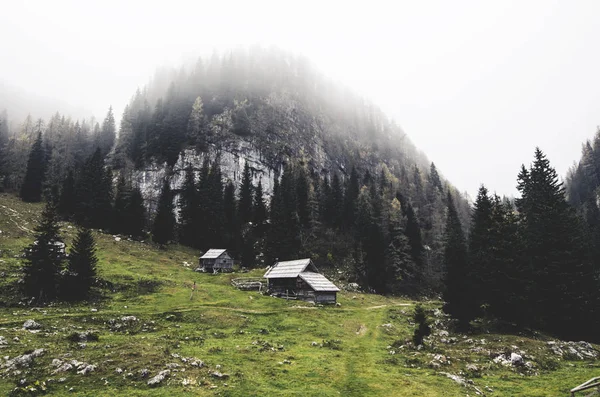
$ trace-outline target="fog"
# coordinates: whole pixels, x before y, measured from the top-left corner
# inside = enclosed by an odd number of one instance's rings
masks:
[[[92,114],[101,120],[111,104],[118,117],[131,96],[150,79],[157,67],[182,64],[200,54],[248,45],[276,46],[308,57],[321,71],[371,99],[400,124],[413,141],[457,188],[474,196],[481,181],[500,194],[516,194],[516,176],[521,163],[530,163],[535,146],[541,146],[561,176],[579,155],[582,142],[593,135],[600,120],[600,55],[597,44],[600,3],[595,1],[561,2],[536,1],[520,2],[441,1],[371,2],[253,2],[55,1],[4,1],[0,15],[0,83],[18,88],[24,94],[0,95],[0,106],[17,115],[28,102],[5,97],[33,96],[45,98],[32,113],[58,110],[81,118]]]

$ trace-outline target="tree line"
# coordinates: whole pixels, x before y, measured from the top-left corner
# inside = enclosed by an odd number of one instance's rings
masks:
[[[490,194],[485,186],[481,186],[472,211],[470,235],[465,237],[451,200],[448,200],[448,211],[445,248],[446,282],[444,294],[445,310],[457,320],[459,328],[468,329],[476,318],[494,319],[506,325],[547,331],[564,338],[597,340],[599,325],[597,318],[598,294],[597,248],[595,237],[584,225],[584,221],[567,201],[564,188],[546,156],[540,149],[536,149],[533,162],[529,168],[523,166],[518,175],[518,189],[521,195],[514,203]]]

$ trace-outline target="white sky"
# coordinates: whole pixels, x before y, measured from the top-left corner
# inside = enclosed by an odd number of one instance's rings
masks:
[[[515,194],[516,177],[521,163],[530,164],[535,146],[541,146],[561,176],[579,156],[582,141],[593,136],[600,119],[600,1],[528,1],[391,1],[387,2],[281,1],[112,1],[48,1],[0,0],[0,79],[43,96],[50,96],[90,110],[101,119],[111,103],[119,114],[137,87],[144,85],[159,65],[177,64],[195,54],[242,45],[271,44],[309,57],[321,70],[373,100],[402,126],[409,136],[455,186],[474,197],[481,181],[500,194]]]

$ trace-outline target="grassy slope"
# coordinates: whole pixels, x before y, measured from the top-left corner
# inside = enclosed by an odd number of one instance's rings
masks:
[[[7,395],[18,379],[47,380],[52,395],[75,395],[82,396],[117,395],[144,396],[199,395],[246,396],[253,395],[302,396],[454,396],[475,395],[474,388],[461,386],[439,372],[458,374],[472,361],[483,368],[482,375],[472,379],[479,389],[489,386],[495,391],[489,395],[530,396],[567,395],[568,389],[598,374],[597,363],[588,361],[556,361],[543,341],[508,335],[468,335],[473,339],[485,339],[485,350],[503,351],[515,345],[527,352],[536,367],[537,375],[525,374],[490,362],[489,352],[476,353],[462,335],[453,335],[458,343],[444,344],[437,339],[424,352],[408,348],[389,348],[395,341],[409,338],[413,330],[409,322],[414,302],[368,294],[339,293],[340,307],[319,307],[236,290],[230,286],[230,279],[239,275],[207,275],[194,272],[182,263],[196,263],[197,252],[183,247],[159,250],[143,243],[114,240],[113,236],[97,233],[100,276],[115,285],[106,300],[96,303],[38,308],[0,306],[0,335],[9,341],[8,346],[0,347],[0,356],[14,357],[34,348],[47,348],[45,356],[36,358],[30,372],[18,376],[6,375],[0,368],[0,395]],[[20,259],[16,257],[31,240],[31,233],[42,206],[22,203],[9,195],[0,195],[0,274],[0,299],[9,303],[14,295],[9,286],[16,280]],[[52,374],[51,360],[55,358],[84,361],[98,366],[96,371],[84,376],[73,372]],[[159,388],[150,389],[138,371],[147,367],[152,377],[170,363],[181,365]],[[72,331],[96,331],[100,339],[83,347],[66,339]],[[111,331],[109,320],[127,315],[135,316],[140,320],[120,332]],[[434,369],[427,367],[432,355],[440,353],[450,357],[450,364]],[[42,332],[32,333],[21,329],[23,322],[31,318],[43,324]],[[183,362],[172,354],[202,359],[207,367],[198,368]],[[62,233],[69,244],[76,230],[65,223]],[[218,366],[220,371],[231,376],[227,379],[217,379],[210,375]],[[196,280],[200,289],[190,301],[190,285]],[[558,366],[554,371],[543,371],[549,362]],[[426,302],[429,310],[439,307],[439,302]],[[258,269],[247,276],[260,276]],[[123,374],[115,373],[117,368],[123,369]],[[55,382],[62,377],[67,378],[61,383]],[[181,385],[186,378],[190,385]]]

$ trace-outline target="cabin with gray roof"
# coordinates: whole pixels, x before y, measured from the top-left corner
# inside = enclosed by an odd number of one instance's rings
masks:
[[[199,262],[199,270],[206,272],[229,272],[233,271],[233,258],[227,253],[226,249],[209,249],[205,254],[200,257]]]
[[[330,281],[326,277],[319,273],[312,261],[312,259],[303,259],[278,262],[266,272],[264,276],[268,281],[268,289],[271,294],[284,297],[309,301],[313,301],[316,303],[336,303],[336,299],[339,289]]]

